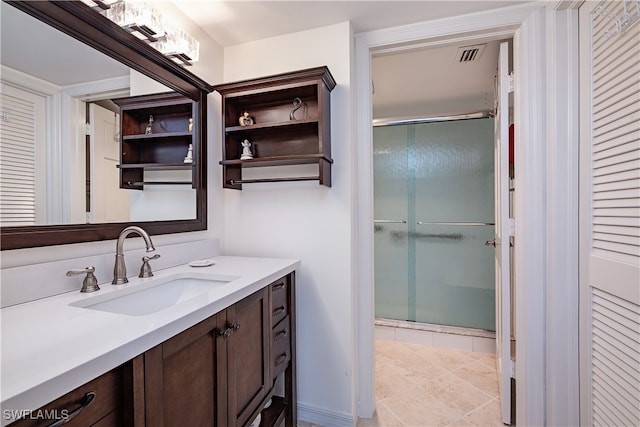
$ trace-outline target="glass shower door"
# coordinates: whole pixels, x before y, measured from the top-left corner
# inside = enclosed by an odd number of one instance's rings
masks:
[[[409,272],[407,268],[408,252],[407,216],[408,199],[406,174],[407,170],[407,128],[403,126],[391,126],[393,127],[376,128],[374,134],[374,177],[375,199],[374,209],[375,285],[375,299],[376,317],[408,320],[408,290]]]
[[[385,232],[375,232],[376,316],[425,323],[495,330],[494,251],[485,247],[485,241],[492,240],[494,235],[494,185],[493,122],[492,118],[384,127],[374,128],[374,193],[376,219],[387,219],[392,209],[394,214],[404,214],[408,223],[385,227]],[[402,310],[387,310],[389,289],[393,289],[394,306],[398,306],[401,299],[406,298]],[[397,279],[392,287],[389,275]],[[394,163],[390,162],[390,153],[394,153]],[[406,167],[402,180],[401,166]],[[402,290],[399,280],[405,280]],[[402,151],[406,160],[402,163]],[[387,269],[393,264],[393,272]],[[403,267],[404,275],[398,272]]]
[[[416,260],[416,321],[427,323],[495,330],[495,268],[493,247],[487,248],[484,243],[494,238],[494,127],[492,119],[475,119],[415,125],[415,142],[412,156],[415,166]]]

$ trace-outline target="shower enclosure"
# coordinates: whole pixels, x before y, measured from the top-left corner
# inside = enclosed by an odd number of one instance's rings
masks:
[[[495,330],[495,292],[494,251],[484,244],[494,239],[494,120],[489,118],[375,126],[373,131],[374,159],[375,313],[378,318],[489,330]]]

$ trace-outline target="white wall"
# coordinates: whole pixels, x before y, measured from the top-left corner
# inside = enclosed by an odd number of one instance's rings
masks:
[[[224,50],[224,81],[229,82],[325,65],[329,68],[338,85],[331,93],[332,157],[332,188],[320,186],[315,182],[245,184],[242,191],[224,190],[225,227],[223,253],[228,254],[297,258],[302,261],[297,277],[298,385],[300,418],[326,425],[350,425],[355,412],[353,401],[354,391],[353,383],[354,343],[353,329],[354,309],[352,287],[352,235],[353,165],[351,127],[351,57],[352,34],[349,22],[229,47]]]

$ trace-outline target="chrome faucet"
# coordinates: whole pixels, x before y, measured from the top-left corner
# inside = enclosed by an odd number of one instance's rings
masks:
[[[117,241],[116,250],[114,272],[114,277],[112,283],[114,285],[118,285],[128,283],[126,268],[123,251],[124,240],[129,234],[134,233],[138,234],[144,239],[148,252],[154,251],[155,249],[148,233],[138,226],[129,226],[122,230]]]

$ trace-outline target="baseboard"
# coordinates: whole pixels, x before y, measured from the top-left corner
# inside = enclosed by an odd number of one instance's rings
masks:
[[[308,404],[298,402],[298,419],[325,427],[355,427],[357,420],[357,418],[350,414],[342,412],[338,412]]]

